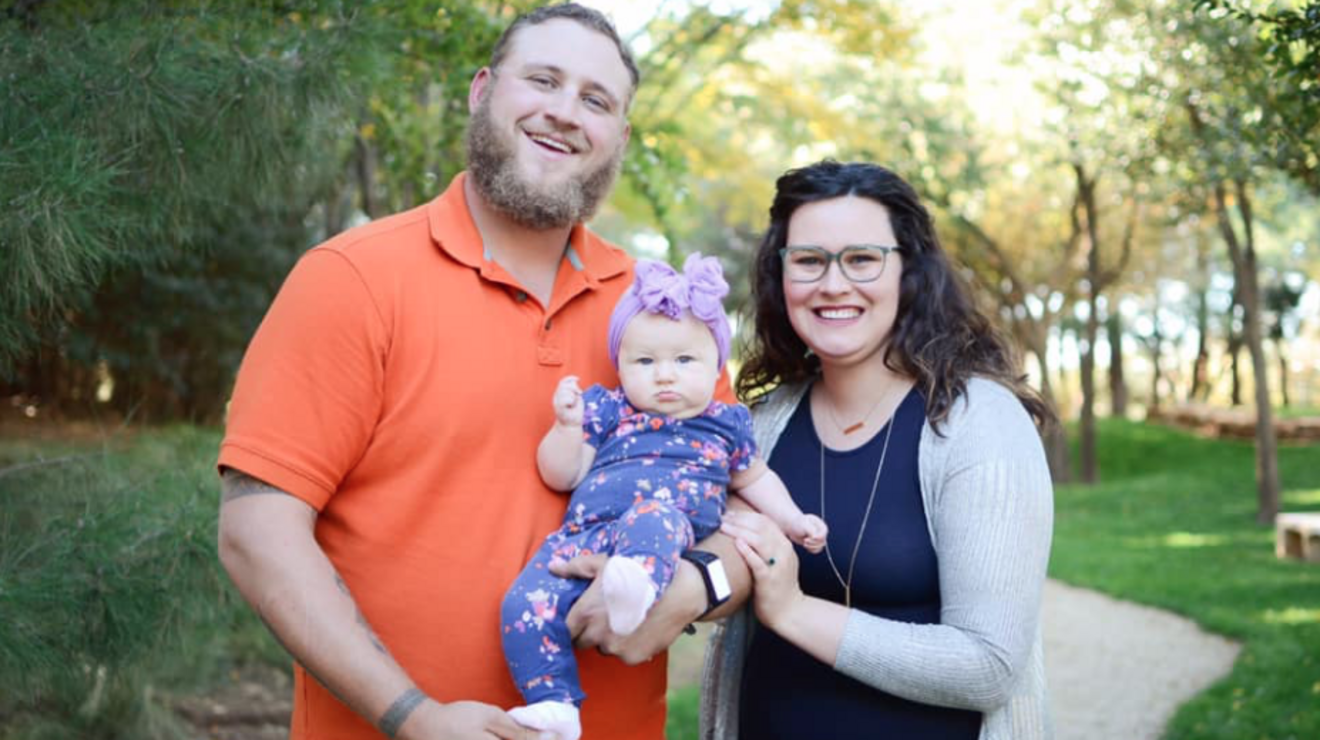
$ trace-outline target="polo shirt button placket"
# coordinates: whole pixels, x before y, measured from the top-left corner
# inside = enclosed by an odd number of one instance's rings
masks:
[[[563,352],[558,344],[552,340],[550,333],[553,323],[553,318],[547,317],[542,325],[538,338],[537,357],[538,364],[545,366],[560,366],[564,364]]]

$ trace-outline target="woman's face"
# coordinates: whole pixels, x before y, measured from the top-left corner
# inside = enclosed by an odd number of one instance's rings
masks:
[[[823,367],[855,365],[870,361],[883,362],[882,350],[889,338],[895,322],[903,258],[895,251],[887,255],[884,272],[875,281],[854,283],[844,276],[837,261],[831,263],[823,278],[811,283],[795,282],[785,277],[783,283],[788,317],[796,333],[820,359]],[[849,246],[898,244],[887,209],[876,201],[861,197],[846,196],[802,205],[794,212],[788,223],[787,247],[816,246],[834,254]]]

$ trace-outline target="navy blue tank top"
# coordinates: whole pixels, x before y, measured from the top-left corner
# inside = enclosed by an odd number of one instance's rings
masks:
[[[981,713],[912,702],[868,686],[837,672],[763,627],[758,629],[751,643],[742,680],[739,740],[818,740],[870,738],[921,738],[931,740],[976,740],[981,726]],[[891,419],[892,434],[871,513],[858,555],[852,585],[853,607],[887,619],[920,624],[940,623],[940,602],[937,560],[928,532],[918,473],[918,449],[925,418],[924,399],[915,389],[905,397]],[[825,498],[830,550],[844,580],[889,430],[882,429],[865,446],[845,452],[825,450]],[[804,512],[821,515],[820,442],[811,419],[809,395],[804,396],[768,460]],[[811,555],[798,546],[801,585],[805,594],[843,603],[845,592],[824,554]]]

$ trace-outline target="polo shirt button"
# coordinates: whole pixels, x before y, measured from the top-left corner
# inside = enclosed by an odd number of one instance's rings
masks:
[[[524,291],[521,290],[516,293],[515,298],[517,302],[521,303],[525,302],[528,298],[528,294]]]
[[[551,329],[552,323],[552,319],[548,318],[545,323],[544,326],[545,330],[548,331]]]

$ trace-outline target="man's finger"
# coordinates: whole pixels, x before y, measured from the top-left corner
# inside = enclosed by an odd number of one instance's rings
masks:
[[[581,555],[568,561],[551,561],[548,568],[552,574],[560,577],[586,579],[594,579],[603,569],[608,558],[605,554]]]

